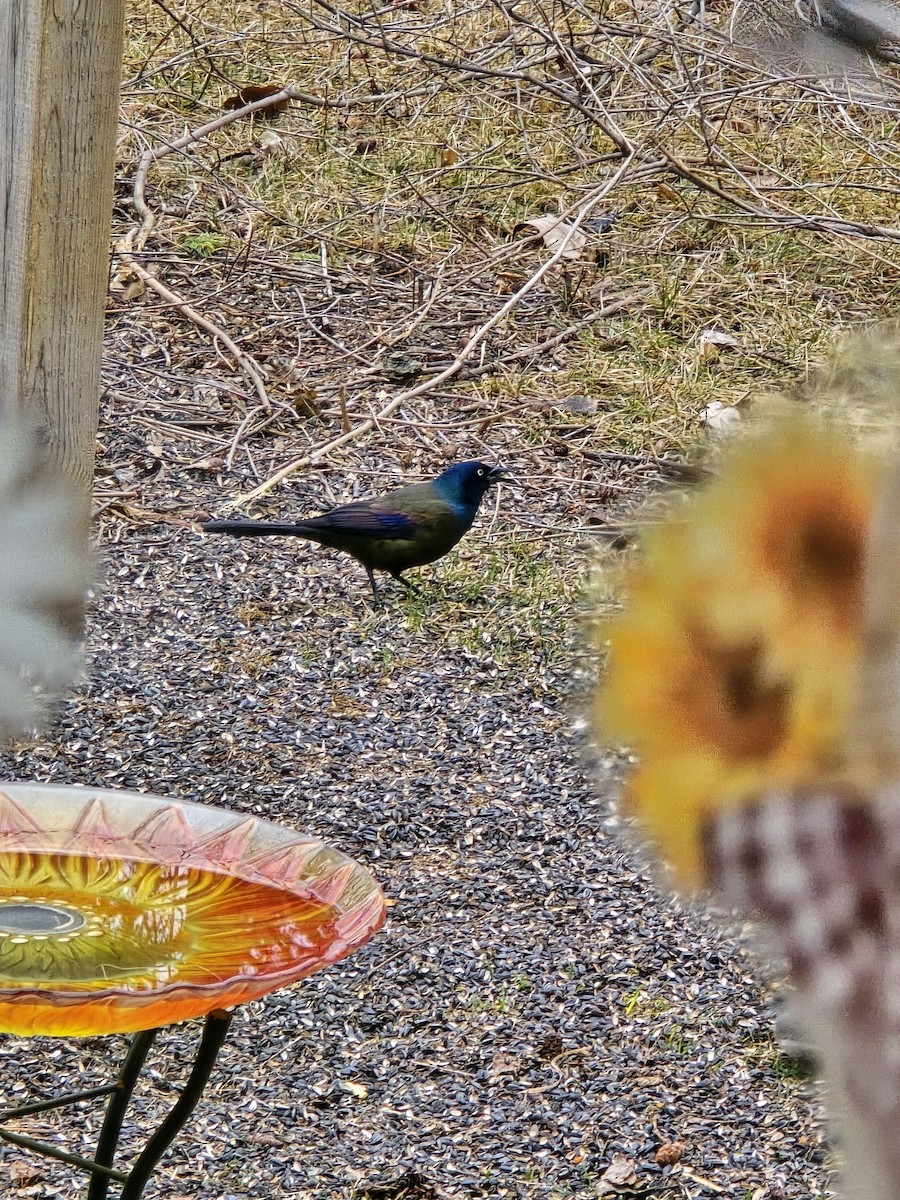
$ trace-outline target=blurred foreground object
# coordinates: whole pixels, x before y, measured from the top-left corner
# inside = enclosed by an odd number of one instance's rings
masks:
[[[856,49],[870,53],[886,53],[888,46],[900,44],[900,16],[896,4],[872,0],[820,0],[815,6],[820,16],[823,30],[830,36]]]
[[[73,679],[80,660],[77,641],[90,573],[90,560],[79,498],[54,479],[49,468],[43,464],[35,438],[18,424],[0,423],[0,738],[34,728],[45,701]]]
[[[609,631],[612,665],[599,713],[603,735],[631,744],[642,760],[629,788],[636,809],[684,884],[703,884],[702,832],[711,814],[762,787],[792,785],[838,772],[846,756],[845,738],[858,662],[862,599],[861,566],[877,488],[885,470],[880,457],[856,450],[848,433],[808,419],[794,419],[777,429],[737,438],[723,458],[721,477],[689,499],[668,521],[645,535],[643,559],[628,582],[629,606]]]
[[[896,63],[900,60],[900,7],[889,0],[798,0],[791,5],[765,0],[761,2],[741,0],[734,9],[734,34],[739,45],[748,38],[768,59],[774,54],[774,62],[795,60],[795,67],[824,75],[843,74],[873,74],[875,62]]]
[[[900,1193],[900,810],[900,461],[897,444],[900,356],[895,343],[878,358],[878,388],[866,389],[865,354],[853,351],[822,385],[822,394],[844,392],[848,416],[866,435],[823,415],[789,416],[762,432],[741,437],[722,455],[720,477],[686,501],[645,539],[643,562],[631,573],[626,608],[609,629],[611,667],[597,717],[604,736],[628,740],[640,759],[629,789],[630,806],[684,887],[712,887],[727,904],[764,917],[788,960],[803,1019],[811,1029],[839,1103],[848,1195],[857,1200],[894,1200]],[[879,393],[887,377],[892,382],[890,406]]]

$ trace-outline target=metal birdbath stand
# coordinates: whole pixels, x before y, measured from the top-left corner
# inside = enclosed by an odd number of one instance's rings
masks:
[[[94,1088],[70,1093],[0,1111],[0,1138],[43,1156],[62,1161],[92,1175],[85,1200],[106,1200],[111,1181],[122,1184],[119,1200],[138,1200],[155,1167],[189,1118],[200,1099],[232,1020],[232,1013],[217,1010],[207,1015],[203,1032],[189,1077],[176,1104],[151,1137],[129,1171],[114,1169],[113,1164],[125,1113],[148,1053],[159,1030],[155,1029],[136,1034],[115,1082]],[[93,1160],[74,1154],[2,1127],[9,1122],[32,1114],[110,1096]]]
[[[120,1185],[119,1200],[139,1200],[152,1172],[197,1105],[228,1032],[234,1007],[301,979],[361,947],[383,923],[386,903],[377,883],[359,863],[314,838],[227,810],[134,793],[16,783],[0,785],[0,1033],[73,1037],[133,1032],[130,1047],[115,1082],[0,1110],[0,1139],[89,1173],[86,1200],[106,1200],[111,1182]],[[125,1114],[159,1028],[201,1015],[206,1021],[188,1078],[177,1101],[127,1171],[113,1166]],[[108,1097],[94,1158],[68,1152],[6,1127],[30,1115]]]

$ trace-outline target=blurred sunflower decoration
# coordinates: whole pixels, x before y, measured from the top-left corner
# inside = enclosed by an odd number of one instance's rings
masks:
[[[885,455],[877,446],[867,447],[835,421],[795,414],[744,438],[724,453],[717,478],[644,537],[642,560],[626,582],[627,604],[608,630],[611,668],[597,708],[603,736],[631,745],[640,760],[628,790],[628,802],[686,886],[704,883],[703,831],[710,814],[762,789],[842,776],[847,767],[849,723],[854,703],[862,620],[862,568],[875,500],[885,472]]]
[[[897,436],[900,389],[900,325],[858,338],[806,395],[814,403],[740,440],[723,454],[715,479],[647,533],[640,564],[629,573],[625,608],[609,627],[610,670],[597,710],[603,735],[632,745],[638,758],[628,801],[684,888],[711,887],[727,905],[766,920],[784,954],[795,989],[796,1012],[814,1038],[844,1126],[845,1186],[852,1200],[896,1200],[900,1189],[900,1005],[900,606],[900,447]]]

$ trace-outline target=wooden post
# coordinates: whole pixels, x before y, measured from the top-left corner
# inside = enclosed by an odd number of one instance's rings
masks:
[[[20,413],[45,437],[50,468],[77,493],[87,528],[100,392],[99,375],[108,263],[116,130],[124,21],[124,0],[1,0],[0,5],[0,273],[0,415]]]

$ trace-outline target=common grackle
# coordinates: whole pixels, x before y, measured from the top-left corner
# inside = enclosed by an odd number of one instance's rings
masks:
[[[476,461],[464,461],[451,466],[433,480],[400,488],[381,497],[357,501],[297,523],[284,523],[236,519],[214,520],[204,524],[203,530],[239,536],[298,536],[348,553],[365,567],[377,605],[378,592],[373,569],[385,570],[405,585],[401,572],[433,561],[448,553],[472,525],[485,491],[505,473],[505,468]]]

